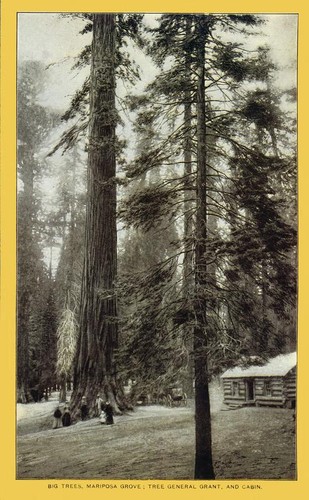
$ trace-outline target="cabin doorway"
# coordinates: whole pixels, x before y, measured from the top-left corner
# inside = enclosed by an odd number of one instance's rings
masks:
[[[246,380],[246,401],[254,401],[254,381],[252,380]]]

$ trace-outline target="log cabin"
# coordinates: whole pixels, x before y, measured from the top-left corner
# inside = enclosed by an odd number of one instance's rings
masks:
[[[244,406],[249,405],[256,406],[260,406],[264,405],[291,408],[295,408],[296,402],[296,352],[287,354],[283,354],[271,359],[265,365],[252,365],[246,368],[240,367],[236,367],[226,370],[221,376],[223,386],[224,398],[224,403],[230,406]]]

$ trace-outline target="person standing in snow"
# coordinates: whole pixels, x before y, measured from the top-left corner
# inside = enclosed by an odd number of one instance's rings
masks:
[[[71,424],[71,416],[70,411],[68,406],[67,405],[64,409],[64,412],[62,416],[62,423],[64,427],[72,425]]]
[[[88,419],[89,415],[89,410],[87,405],[85,396],[83,396],[82,399],[80,411],[81,416],[81,420],[83,421],[87,419]]]
[[[105,405],[104,412],[105,412],[106,420],[106,425],[110,425],[114,424],[113,413],[113,409],[108,400]]]
[[[62,414],[60,409],[59,406],[58,406],[55,411],[53,417],[54,415],[53,428],[54,429],[62,427],[62,419],[61,421]]]
[[[103,406],[103,400],[100,395],[101,394],[98,394],[96,400],[96,416],[98,416],[98,418],[101,414]]]

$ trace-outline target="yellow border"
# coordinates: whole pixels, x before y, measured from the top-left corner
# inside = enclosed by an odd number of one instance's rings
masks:
[[[45,500],[51,498],[79,499],[92,497],[99,498],[107,494],[111,498],[124,495],[132,499],[148,497],[167,497],[187,498],[211,496],[230,497],[252,495],[256,497],[271,498],[276,495],[281,499],[287,497],[301,498],[307,495],[308,487],[306,461],[308,457],[308,442],[306,434],[308,401],[306,380],[308,380],[308,332],[306,332],[306,299],[308,291],[308,268],[305,264],[309,254],[306,213],[306,196],[309,191],[306,157],[306,123],[308,119],[308,34],[309,30],[307,1],[277,1],[269,0],[251,1],[223,0],[199,1],[167,0],[142,2],[136,0],[107,2],[96,0],[56,0],[50,2],[39,0],[2,0],[1,36],[1,292],[0,381],[1,385],[0,436],[0,500],[21,499]],[[88,11],[143,12],[210,12],[299,13],[299,200],[300,208],[299,277],[299,334],[298,341],[299,367],[298,456],[298,481],[256,481],[262,486],[261,490],[242,489],[242,485],[251,484],[247,481],[235,481],[239,486],[239,490],[199,490],[199,482],[195,482],[197,490],[172,490],[167,488],[168,481],[134,482],[146,485],[146,489],[136,490],[110,490],[62,489],[60,483],[85,485],[86,481],[15,480],[15,287],[16,266],[15,261],[15,222],[16,218],[15,203],[15,169],[16,159],[15,150],[16,132],[15,113],[16,95],[15,90],[16,36],[15,25],[17,12],[58,12]],[[165,484],[165,488],[156,491],[147,489],[149,483]],[[47,488],[48,483],[56,484],[59,488]],[[124,481],[106,481],[106,483],[124,483]]]

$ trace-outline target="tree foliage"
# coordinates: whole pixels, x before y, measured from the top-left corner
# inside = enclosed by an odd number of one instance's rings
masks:
[[[35,368],[36,361],[32,362],[33,358],[38,360],[39,356],[33,352],[33,345],[39,344],[39,350],[43,339],[43,333],[40,329],[43,319],[37,316],[41,306],[40,286],[44,287],[45,269],[42,251],[42,219],[40,211],[39,182],[42,172],[44,163],[39,153],[42,146],[56,120],[56,116],[39,104],[39,98],[44,86],[44,75],[43,66],[39,63],[30,61],[21,65],[18,69],[18,102],[17,117],[18,139],[18,178],[21,186],[18,195],[18,265],[17,288],[18,312],[18,330],[17,334],[18,346],[18,401],[25,402],[29,397],[29,390],[31,386],[43,383]],[[38,324],[33,328],[32,318],[36,317]],[[44,314],[42,308],[40,313]],[[34,338],[37,334],[39,338]]]

